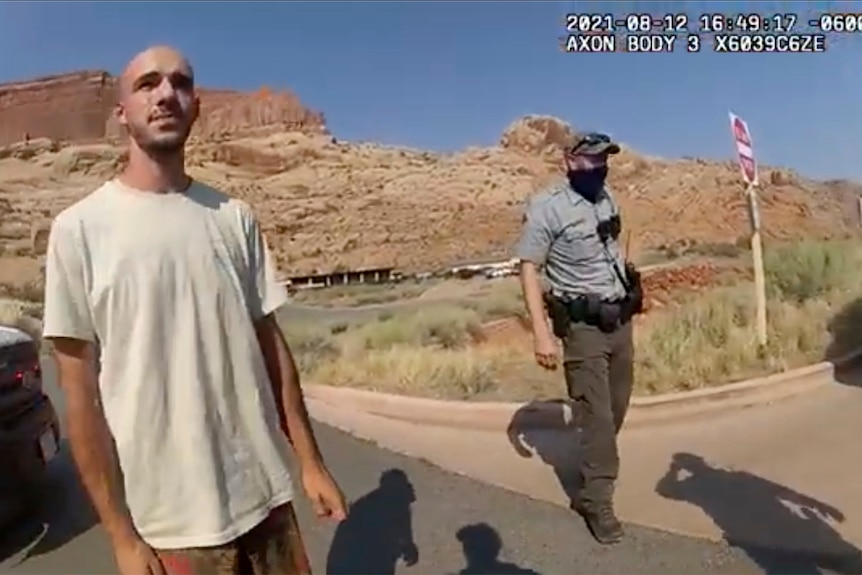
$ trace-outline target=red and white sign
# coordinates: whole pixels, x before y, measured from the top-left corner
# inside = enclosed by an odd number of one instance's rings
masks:
[[[729,117],[731,126],[731,130],[734,138],[740,168],[744,179],[748,185],[757,185],[758,181],[758,171],[750,132],[746,122],[731,112],[729,112]]]

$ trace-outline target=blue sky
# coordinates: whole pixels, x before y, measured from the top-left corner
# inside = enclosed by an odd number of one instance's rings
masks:
[[[604,130],[645,153],[666,157],[695,156],[728,159],[733,151],[726,113],[731,109],[749,121],[760,162],[788,166],[815,177],[862,179],[862,62],[859,39],[834,40],[825,54],[712,54],[707,46],[701,54],[565,54],[559,50],[563,16],[568,11],[626,13],[651,10],[655,13],[686,11],[692,21],[703,12],[797,12],[802,17],[840,5],[841,11],[860,11],[860,2],[328,2],[122,2],[106,3],[0,3],[0,82],[84,68],[119,72],[131,55],[152,43],[171,43],[187,53],[196,69],[200,86],[254,90],[262,86],[293,89],[308,106],[325,112],[334,135],[347,140],[368,140],[442,151],[495,143],[509,122],[528,113],[555,114],[581,129]],[[797,31],[809,31],[802,22]]]

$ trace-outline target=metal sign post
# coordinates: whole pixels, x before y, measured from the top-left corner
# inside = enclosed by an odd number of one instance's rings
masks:
[[[746,194],[748,202],[751,230],[750,242],[752,254],[756,302],[756,325],[758,344],[762,348],[768,344],[768,330],[767,323],[765,277],[762,246],[760,217],[758,207],[756,187],[758,183],[758,172],[749,129],[746,121],[729,111],[729,117],[736,148],[738,160],[742,175],[747,185]]]

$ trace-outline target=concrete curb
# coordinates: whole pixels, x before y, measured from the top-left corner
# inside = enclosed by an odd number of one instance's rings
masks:
[[[305,397],[336,407],[418,424],[473,430],[506,432],[516,415],[518,428],[562,428],[572,420],[570,410],[563,401],[539,401],[527,403],[475,402],[428,399],[358,389],[310,384],[304,386]],[[832,382],[835,370],[862,357],[861,349],[839,358],[767,376],[717,387],[645,397],[634,397],[625,423],[628,428],[676,421],[680,419],[771,402],[814,389]]]

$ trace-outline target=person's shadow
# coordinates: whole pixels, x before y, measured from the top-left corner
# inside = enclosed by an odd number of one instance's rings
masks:
[[[419,551],[413,539],[411,504],[416,500],[414,489],[406,474],[401,469],[390,469],[381,474],[379,486],[360,498],[352,504],[347,518],[338,525],[328,554],[326,571],[327,575],[394,575],[397,562],[402,558],[407,566],[415,566],[419,560]]]
[[[723,532],[724,539],[731,546],[742,550],[767,574],[790,574],[794,573],[817,574],[828,571],[846,574],[862,574],[862,552],[842,537],[827,521],[843,522],[844,516],[838,509],[788,488],[747,472],[723,469],[711,465],[700,456],[689,453],[677,453],[673,457],[668,471],[656,486],[656,492],[665,498],[686,502],[701,508]]]
[[[500,561],[499,555],[502,550],[502,541],[497,531],[485,522],[461,527],[456,534],[457,540],[461,543],[464,556],[467,564],[459,573],[459,575],[540,575],[531,569],[522,568],[512,563]]]
[[[530,458],[535,454],[554,470],[560,485],[568,498],[571,507],[577,499],[582,486],[579,468],[580,464],[579,431],[575,422],[571,420],[572,411],[567,400],[533,401],[519,408],[511,419],[507,429],[507,436],[513,448],[521,457]],[[550,410],[552,417],[547,415]]]

